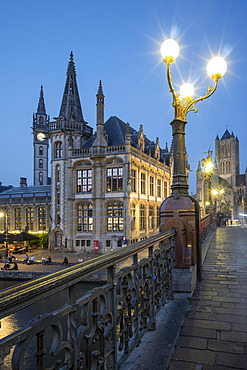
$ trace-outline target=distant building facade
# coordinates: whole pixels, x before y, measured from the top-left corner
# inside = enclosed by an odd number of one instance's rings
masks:
[[[215,158],[211,181],[212,185],[212,189],[223,189],[224,193],[219,196],[212,196],[212,200],[216,207],[216,211],[223,211],[229,209],[233,219],[241,219],[240,213],[246,213],[247,189],[247,168],[244,174],[239,174],[239,141],[237,136],[235,137],[233,133],[231,135],[227,128],[220,140],[217,134],[215,141]],[[209,199],[208,183],[204,176],[203,171],[199,162],[196,175],[196,196],[202,208],[205,208],[205,204]]]
[[[42,86],[37,111],[33,117],[34,173],[33,186],[23,186],[3,190],[0,194],[0,203],[9,214],[8,230],[15,231],[26,229],[40,232],[40,209],[45,209],[46,231],[50,230],[50,239],[52,247],[61,247],[76,251],[85,250],[91,251],[95,248],[104,253],[123,245],[138,241],[157,233],[159,229],[159,209],[162,202],[170,194],[172,170],[172,159],[167,148],[160,148],[158,137],[154,143],[145,136],[142,124],[138,131],[115,116],[104,121],[104,96],[101,80],[96,97],[97,115],[97,128],[95,134],[83,117],[77,85],[74,61],[71,53],[63,97],[59,116],[51,122],[46,113]],[[48,176],[48,154],[49,142],[51,146],[51,180]],[[0,220],[0,230],[4,230],[3,220]],[[17,229],[17,217],[21,220]]]

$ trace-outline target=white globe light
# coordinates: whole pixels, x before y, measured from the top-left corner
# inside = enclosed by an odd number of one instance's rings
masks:
[[[176,59],[179,54],[179,47],[178,43],[175,40],[171,39],[166,39],[162,44],[160,50],[161,54],[163,59],[170,58],[174,60]]]
[[[207,72],[209,76],[213,78],[215,75],[217,78],[221,78],[226,72],[227,68],[227,64],[224,58],[218,56],[216,57],[212,57],[214,58],[210,59],[207,65]]]
[[[192,97],[194,94],[194,86],[190,83],[184,83],[181,87],[180,89],[180,93],[181,95],[184,99],[190,97]]]

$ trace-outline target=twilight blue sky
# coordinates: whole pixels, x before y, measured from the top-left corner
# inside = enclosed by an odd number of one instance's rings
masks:
[[[0,180],[5,185],[11,184],[18,187],[20,176],[27,177],[29,186],[33,183],[33,151],[31,130],[32,114],[36,111],[41,83],[44,87],[46,109],[51,118],[58,116],[64,87],[70,51],[74,51],[74,57],[77,73],[77,81],[85,120],[95,129],[96,109],[96,96],[99,80],[102,80],[105,97],[105,120],[114,115],[128,122],[136,129],[143,123],[145,134],[153,141],[158,135],[162,148],[167,141],[169,148],[171,143],[171,128],[169,124],[173,118],[172,98],[166,80],[166,66],[161,60],[159,50],[161,42],[166,38],[175,37],[180,43],[180,55],[172,66],[172,78],[177,91],[183,80],[195,83],[197,97],[204,95],[211,80],[206,73],[207,60],[213,55],[221,54],[227,58],[228,70],[215,93],[210,99],[198,104],[199,113],[190,112],[187,117],[186,136],[186,144],[192,171],[190,175],[190,191],[195,192],[195,173],[198,161],[210,147],[214,150],[214,140],[217,133],[222,136],[226,128],[238,136],[240,143],[240,169],[243,174],[247,165],[247,146],[245,114],[246,103],[247,20],[247,0],[127,0],[123,1],[103,0],[65,0],[0,0],[1,7],[0,18],[0,47],[1,53],[0,84],[1,134],[0,157]]]

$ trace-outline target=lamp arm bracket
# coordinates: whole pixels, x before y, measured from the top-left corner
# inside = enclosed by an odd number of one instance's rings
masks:
[[[192,100],[190,99],[186,100],[184,104],[183,105],[183,111],[182,116],[183,114],[183,119],[186,119],[186,116],[188,112],[193,111],[196,113],[198,112],[198,109],[195,108],[196,104],[200,101],[202,101],[206,99],[212,95],[215,91],[217,87],[218,81],[217,77],[216,79],[215,77],[215,83],[214,87],[211,88],[210,84],[206,93],[205,96],[197,98]]]
[[[171,75],[170,68],[170,64],[172,63],[168,62],[166,63],[167,65],[167,78],[170,90],[171,94],[172,92],[173,97],[173,101],[172,106],[174,107],[175,111],[175,117],[177,117],[178,108],[177,99],[176,95],[175,90],[172,85]]]

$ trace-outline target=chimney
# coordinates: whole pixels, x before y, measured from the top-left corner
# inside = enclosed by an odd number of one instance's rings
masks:
[[[20,187],[26,187],[27,185],[27,178],[23,177],[20,177]]]

